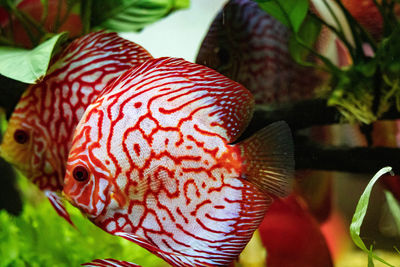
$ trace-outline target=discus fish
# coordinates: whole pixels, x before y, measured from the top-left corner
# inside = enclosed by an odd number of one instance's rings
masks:
[[[218,14],[214,20],[206,36],[203,41],[197,56],[196,63],[212,68],[243,85],[253,93],[257,104],[268,104],[307,99],[314,96],[315,88],[322,83],[322,75],[311,68],[302,67],[293,60],[289,52],[290,30],[284,25],[261,9],[256,2],[248,0],[230,0]]]
[[[59,195],[63,186],[63,179],[65,175],[65,166],[74,130],[87,106],[96,99],[99,93],[105,86],[109,82],[134,65],[151,58],[150,54],[139,45],[119,37],[116,33],[97,32],[88,34],[72,42],[53,62],[46,76],[39,83],[32,85],[24,92],[11,117],[0,148],[1,156],[11,163],[44,192],[58,213],[72,224]]]
[[[63,191],[66,198],[83,212],[92,222],[109,233],[123,237],[142,246],[175,266],[216,266],[227,265],[238,256],[260,223],[273,197],[287,195],[290,191],[294,166],[292,138],[289,127],[283,122],[273,123],[242,142],[234,143],[247,126],[254,110],[254,99],[250,92],[241,85],[206,67],[175,58],[160,58],[148,61],[126,72],[104,90],[97,100],[88,107],[76,129],[67,164],[67,169]]]

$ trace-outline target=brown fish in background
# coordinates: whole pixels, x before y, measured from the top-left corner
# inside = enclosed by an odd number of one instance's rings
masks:
[[[290,30],[284,25],[261,9],[256,2],[246,0],[230,0],[217,15],[203,41],[197,56],[196,63],[207,66],[242,84],[254,94],[257,104],[269,104],[290,101],[302,100],[313,97],[315,88],[319,86],[323,80],[320,73],[317,73],[314,69],[301,66],[294,61],[289,53],[288,44],[290,37]]]

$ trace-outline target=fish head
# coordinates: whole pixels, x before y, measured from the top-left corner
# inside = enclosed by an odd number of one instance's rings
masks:
[[[25,175],[29,174],[33,172],[31,163],[31,159],[33,142],[32,138],[33,134],[32,128],[27,124],[21,121],[11,117],[8,127],[3,137],[2,142],[0,146],[0,151],[1,155],[5,160],[13,165],[18,169]]]
[[[29,120],[36,116],[28,111],[30,115],[19,112],[19,109],[17,105],[16,111],[12,115],[0,146],[0,153],[3,158],[14,166],[29,178],[30,176],[38,175],[40,166],[43,165],[43,159],[45,148],[44,140],[40,138],[40,134],[34,127],[35,120]],[[26,119],[30,117],[30,119]]]
[[[313,71],[297,64],[290,54],[289,44],[291,33],[290,29],[261,8],[256,1],[246,0],[231,0],[226,4],[213,21],[201,45],[195,62],[213,69],[246,87],[254,96],[256,103],[261,104],[302,100],[313,97],[315,88],[320,85],[323,76],[319,72]],[[306,60],[315,61],[314,57],[310,55]]]
[[[24,175],[34,183],[38,185],[41,190],[50,190],[54,191],[60,188],[61,184],[59,170],[60,161],[54,151],[57,147],[51,145],[51,140],[45,126],[41,122],[37,107],[32,101],[34,97],[33,96],[36,86],[29,88],[22,96],[13,113],[9,121],[8,126],[4,134],[0,147],[0,156],[10,163]]]
[[[93,220],[97,218],[109,209],[119,209],[120,205],[116,200],[117,187],[114,183],[114,175],[115,167],[110,159],[106,150],[107,145],[98,133],[97,121],[92,116],[87,122],[85,114],[76,129],[66,166],[66,174],[64,180],[63,195],[67,200],[89,218]],[[92,109],[89,105],[88,110]]]
[[[96,170],[88,162],[81,159],[76,159],[67,163],[66,175],[64,180],[63,195],[70,203],[79,209],[88,217],[91,219],[98,217],[103,211],[105,205],[107,193],[105,192],[109,190],[109,184],[107,179],[96,177]]]
[[[242,73],[248,72],[248,60],[251,60],[256,53],[252,47],[247,43],[251,40],[253,32],[253,24],[248,22],[256,12],[258,7],[257,4],[247,0],[234,0],[228,2],[217,15],[210,27],[208,32],[203,41],[196,59],[196,63],[204,65],[213,69],[233,80],[238,81],[242,80]]]

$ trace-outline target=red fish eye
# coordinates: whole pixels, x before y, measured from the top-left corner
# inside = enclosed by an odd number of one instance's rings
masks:
[[[73,169],[73,178],[78,181],[81,182],[82,182],[88,179],[89,175],[88,169],[83,166],[78,166]]]
[[[29,139],[29,136],[27,132],[23,130],[19,129],[17,129],[14,133],[14,139],[17,143],[21,144],[25,144]]]

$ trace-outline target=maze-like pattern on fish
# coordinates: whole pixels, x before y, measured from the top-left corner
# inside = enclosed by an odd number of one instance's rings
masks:
[[[120,37],[115,33],[95,32],[73,41],[53,62],[46,76],[38,83],[29,87],[20,100],[11,118],[12,129],[24,128],[31,133],[32,145],[25,151],[21,151],[17,148],[14,154],[23,154],[24,162],[14,162],[25,174],[29,178],[43,190],[57,191],[62,189],[65,167],[73,132],[87,106],[96,99],[101,90],[111,81],[135,64],[141,63],[151,57],[147,51],[138,45]],[[8,142],[15,142],[11,137]],[[22,156],[16,155],[17,158]]]
[[[82,183],[74,183],[67,181],[64,190],[72,202],[85,212],[97,224],[107,231],[116,234],[127,233],[136,236],[133,240],[177,266],[212,266],[230,263],[238,255],[248,241],[264,215],[269,199],[245,179],[241,179],[243,159],[238,146],[228,144],[235,140],[245,128],[253,112],[253,98],[245,88],[210,69],[179,59],[162,58],[148,61],[135,69],[127,72],[106,89],[96,102],[89,106],[77,128],[67,167],[67,179],[71,179],[71,173],[76,165],[86,166],[91,174],[89,181]]]

